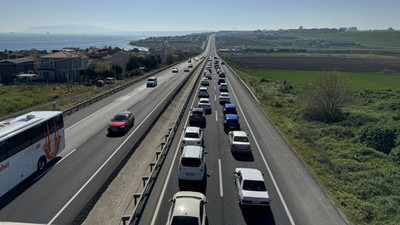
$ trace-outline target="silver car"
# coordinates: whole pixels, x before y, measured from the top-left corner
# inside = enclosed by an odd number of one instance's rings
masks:
[[[251,153],[252,150],[251,149],[250,141],[249,141],[247,133],[243,131],[230,131],[228,135],[229,139],[230,147],[231,145],[231,150],[232,152],[243,153]]]
[[[182,149],[184,146],[190,145],[199,146],[203,146],[203,131],[201,128],[192,126],[189,126],[184,129],[184,130],[181,141],[181,145]]]

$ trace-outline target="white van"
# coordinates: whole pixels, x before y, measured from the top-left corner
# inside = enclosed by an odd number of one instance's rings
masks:
[[[178,176],[180,180],[190,180],[199,181],[203,180],[205,173],[205,152],[203,151],[203,147],[197,146],[187,145],[189,146],[184,146],[181,157],[180,158],[178,172]]]

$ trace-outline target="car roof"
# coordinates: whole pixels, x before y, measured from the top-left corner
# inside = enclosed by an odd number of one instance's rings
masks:
[[[176,216],[187,216],[200,217],[199,213],[200,205],[201,201],[205,200],[206,197],[202,193],[198,192],[184,191],[180,191],[182,192],[178,192],[172,197],[175,201],[175,205],[173,215]]]
[[[194,132],[199,133],[200,132],[200,128],[199,127],[189,126],[187,127],[186,127],[185,131],[188,132]]]
[[[227,86],[227,83],[221,83],[220,86]]]
[[[156,79],[156,77],[150,77],[147,79]]]
[[[207,91],[208,90],[207,87],[200,87],[199,90],[203,90]]]
[[[201,156],[203,152],[203,148],[199,146],[187,145],[188,146],[184,146],[182,153],[182,157],[187,158],[201,158]]]
[[[237,115],[233,114],[227,114],[225,115],[226,119],[230,120],[228,119],[233,120],[234,120],[238,119]]]
[[[234,136],[246,136],[247,138],[247,133],[243,131],[230,131],[232,132]]]
[[[235,108],[235,105],[231,103],[227,104],[229,103],[225,104],[225,108]]]
[[[262,174],[258,169],[250,168],[237,168],[236,167],[235,172],[239,172],[240,171],[244,180],[251,180],[264,181]]]
[[[204,112],[204,108],[200,107],[193,107],[192,111],[195,112],[195,111],[199,111]]]
[[[221,92],[220,95],[224,95],[229,96],[229,93],[225,92]]]
[[[199,101],[204,101],[202,100],[207,101],[209,102],[209,98],[200,98]]]

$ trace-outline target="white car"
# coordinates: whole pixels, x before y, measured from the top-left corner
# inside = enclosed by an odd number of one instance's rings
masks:
[[[181,139],[181,146],[182,148],[185,146],[190,145],[199,146],[203,146],[203,131],[201,128],[192,126],[189,126],[185,128]]]
[[[270,206],[271,201],[264,181],[262,173],[259,170],[251,168],[236,168],[234,173],[234,177],[237,190],[238,194],[239,202],[240,205],[247,205],[266,206]]]
[[[211,105],[209,99],[210,98],[200,98],[198,102],[198,106],[204,108],[204,109],[206,113],[207,114],[211,113]]]
[[[185,180],[200,181],[204,179],[205,171],[205,153],[203,149],[203,147],[197,146],[188,145],[183,148],[182,153],[182,154],[179,161],[178,176],[179,180]]]
[[[179,69],[175,67],[175,68],[172,69],[172,73],[178,73],[179,71]]]
[[[167,225],[181,224],[206,225],[206,211],[205,206],[207,203],[205,195],[199,192],[185,191],[180,191],[175,194],[171,200],[170,198],[171,205],[168,217]]]
[[[230,147],[231,145],[231,150],[232,152],[243,153],[251,153],[251,146],[248,137],[247,133],[243,131],[230,131],[228,135],[229,139]]]
[[[187,67],[185,67],[184,70],[184,72],[190,72],[190,69]]]
[[[146,85],[147,83],[147,87],[153,87],[157,86],[157,78],[155,77],[149,77],[147,80]]]
[[[230,103],[230,96],[228,92],[221,92],[219,96],[219,103],[221,104]]]
[[[209,82],[208,78],[203,78],[201,81],[201,85],[205,86],[209,86]]]

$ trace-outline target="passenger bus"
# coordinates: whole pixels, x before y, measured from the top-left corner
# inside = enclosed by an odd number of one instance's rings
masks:
[[[64,126],[62,112],[58,111],[34,111],[12,119],[0,122],[0,197],[6,193],[35,172],[42,172],[45,168],[47,163],[54,159],[65,147],[65,143]]]

